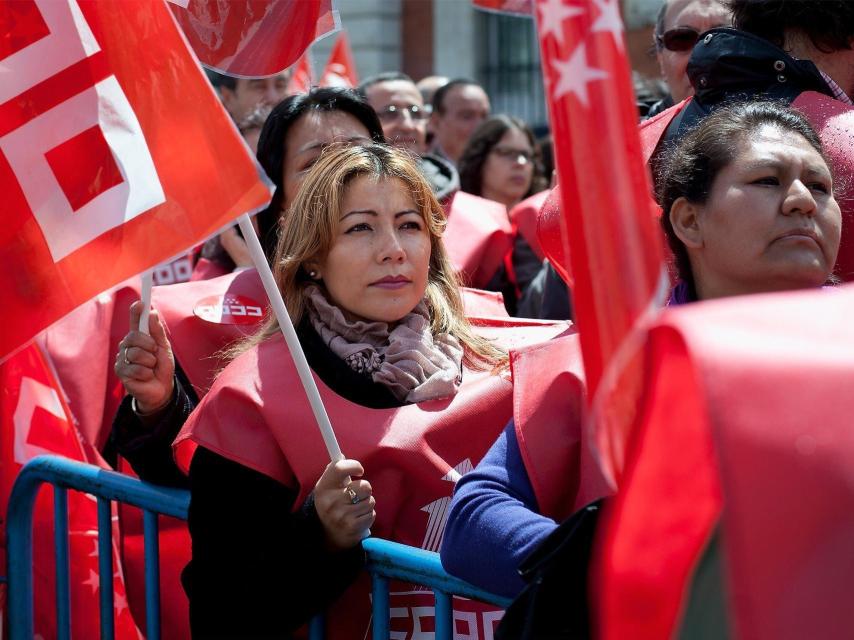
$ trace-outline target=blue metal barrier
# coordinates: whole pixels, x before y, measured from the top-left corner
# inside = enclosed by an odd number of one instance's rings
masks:
[[[36,496],[42,484],[49,483],[54,486],[54,525],[55,529],[57,638],[70,638],[70,601],[68,575],[68,533],[67,490],[71,489],[95,495],[98,501],[98,550],[100,575],[112,576],[111,522],[111,501],[118,501],[143,509],[144,527],[146,627],[148,640],[160,640],[160,601],[159,584],[158,513],[186,520],[189,502],[188,491],[158,487],[121,474],[57,456],[36,457],[24,467],[17,478],[11,494],[7,516],[8,610],[11,640],[31,640],[33,636],[33,583],[32,520]],[[388,579],[397,579],[431,588],[435,596],[436,640],[452,640],[453,634],[452,596],[456,595],[506,607],[510,601],[479,589],[446,573],[441,566],[438,554],[377,538],[363,540],[373,584],[373,640],[387,639],[389,635],[389,606]],[[100,589],[101,638],[113,639],[113,589]],[[324,619],[319,616],[310,623],[310,640],[321,640],[324,636]]]

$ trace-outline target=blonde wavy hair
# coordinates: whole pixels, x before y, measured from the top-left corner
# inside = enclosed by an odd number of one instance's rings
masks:
[[[273,261],[273,273],[291,319],[295,326],[299,325],[305,312],[305,287],[316,282],[310,279],[304,265],[313,261],[322,261],[335,242],[345,193],[353,178],[365,176],[402,181],[421,215],[430,237],[431,253],[425,297],[433,334],[447,333],[456,337],[464,347],[464,364],[472,369],[485,370],[502,366],[507,363],[507,353],[483,337],[476,335],[465,315],[460,291],[461,283],[450,262],[441,239],[446,225],[445,213],[410,155],[387,145],[371,144],[366,146],[332,145],[318,159],[304,180],[296,197],[280,221],[280,234]],[[271,314],[259,331],[232,350],[232,357],[280,331],[278,320]]]

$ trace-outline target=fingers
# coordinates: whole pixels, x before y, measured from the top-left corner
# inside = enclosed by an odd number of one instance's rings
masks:
[[[149,317],[149,326],[150,336],[155,342],[157,346],[167,349],[172,349],[168,338],[166,334],[165,327],[156,310],[152,310]]]
[[[372,494],[371,484],[366,480],[358,479],[365,473],[362,465],[356,460],[342,460],[328,465],[315,487],[315,507],[325,530],[327,539],[332,546],[338,548],[348,548],[358,544],[372,524],[376,516],[375,510],[376,502]]]
[[[360,477],[365,473],[361,463],[355,460],[344,459],[336,462],[330,463],[326,468],[318,481],[316,488],[325,489],[330,489],[334,488],[343,489],[349,485],[352,477]]]

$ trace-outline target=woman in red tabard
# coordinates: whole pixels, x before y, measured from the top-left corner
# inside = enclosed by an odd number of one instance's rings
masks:
[[[548,339],[565,330],[565,324],[524,326],[507,321],[492,327],[472,327],[464,315],[459,288],[441,241],[445,217],[428,184],[407,154],[379,144],[331,149],[317,160],[288,210],[273,263],[275,276],[342,448],[349,459],[331,465],[282,335],[272,320],[221,373],[176,440],[177,457],[189,470],[192,498],[189,521],[194,557],[184,575],[194,635],[243,637],[279,635],[293,631],[332,602],[327,619],[328,636],[335,638],[363,637],[369,624],[370,602],[366,577],[352,584],[362,565],[361,539],[368,528],[375,535],[431,550],[438,549],[453,483],[478,461],[512,414],[512,389],[506,367],[506,348]],[[408,586],[391,587],[392,630],[410,636],[433,627],[431,597]],[[463,600],[455,603],[456,628],[469,637],[490,637],[501,613],[493,607]]]

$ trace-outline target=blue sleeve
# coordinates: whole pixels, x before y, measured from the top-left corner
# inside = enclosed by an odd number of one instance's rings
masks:
[[[518,574],[518,565],[558,526],[553,520],[539,514],[535,496],[522,459],[515,433],[515,425],[511,421],[477,467],[457,482],[441,549],[442,564],[448,572],[486,590],[507,597],[515,597],[525,584]]]

